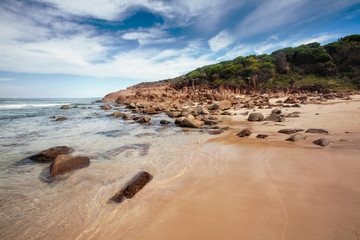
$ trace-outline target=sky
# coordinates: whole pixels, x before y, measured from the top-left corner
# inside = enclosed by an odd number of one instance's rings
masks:
[[[108,93],[122,89],[141,82],[162,80],[176,77],[202,66],[253,54],[269,54],[275,50],[313,42],[324,44],[334,41],[347,35],[360,33],[360,0],[176,0],[36,0],[0,0],[0,98],[33,97],[103,97]]]

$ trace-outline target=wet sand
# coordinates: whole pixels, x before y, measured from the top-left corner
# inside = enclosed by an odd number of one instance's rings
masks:
[[[135,202],[146,196],[141,203],[141,210],[135,212],[118,228],[110,233],[98,235],[105,239],[253,239],[325,240],[360,239],[360,103],[357,95],[354,100],[332,104],[320,105],[308,105],[298,109],[289,109],[301,112],[300,118],[289,119],[281,124],[286,126],[276,126],[274,122],[245,123],[255,134],[242,140],[234,135],[245,126],[241,122],[245,116],[234,116],[233,131],[222,136],[211,139],[192,155],[186,172],[167,185],[159,188],[153,185],[142,191],[143,196],[137,196]],[[283,141],[289,136],[277,133],[278,129],[291,127],[310,128],[325,128],[331,135],[307,134],[308,138],[304,141],[294,143]],[[313,140],[325,136],[333,142],[328,146],[322,147],[312,144]],[[270,135],[268,139],[255,139],[256,133],[266,133]]]

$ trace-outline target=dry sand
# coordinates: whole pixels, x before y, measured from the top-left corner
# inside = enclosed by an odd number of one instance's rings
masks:
[[[300,111],[300,118],[288,118],[284,123],[264,122],[248,123],[245,116],[237,115],[231,118],[234,130],[213,138],[192,155],[186,172],[171,183],[157,190],[152,184],[135,198],[133,203],[142,202],[140,209],[114,231],[98,236],[104,239],[217,239],[272,240],[286,239],[293,240],[360,240],[360,96],[354,96],[352,101],[331,101],[325,104],[303,106],[299,108],[283,109],[287,112]],[[329,131],[330,135],[307,134],[307,140],[298,142],[284,142],[288,135],[276,133],[280,128],[323,128]],[[324,147],[314,145],[312,141],[321,137],[326,137],[331,140],[331,145]],[[252,136],[241,139],[234,135],[245,127],[249,127],[253,132]],[[256,139],[257,132],[269,134],[269,139]],[[271,109],[261,110],[266,116]]]

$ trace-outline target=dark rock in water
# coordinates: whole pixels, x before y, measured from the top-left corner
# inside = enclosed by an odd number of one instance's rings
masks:
[[[72,170],[85,167],[89,165],[90,161],[88,157],[78,156],[62,155],[58,155],[50,166],[50,173],[51,177],[54,177],[59,174],[63,173],[63,172]]]
[[[146,116],[144,116],[142,117],[135,122],[139,123],[146,123],[150,122],[151,118]]]
[[[139,156],[146,156],[148,153],[150,146],[149,144],[128,144],[108,151],[102,154],[104,157],[105,158],[109,159],[110,157],[114,157],[122,153],[126,153],[130,151],[138,151]]]
[[[139,137],[139,138],[143,137],[152,136],[150,137],[156,136],[156,133],[139,133],[141,134],[136,134],[135,137]]]
[[[64,121],[69,119],[65,117],[64,117],[60,117],[55,120],[56,121]]]
[[[243,130],[237,134],[235,134],[239,137],[241,137],[250,136],[252,132],[248,129],[245,129]]]
[[[161,124],[165,125],[170,124],[170,121],[165,120],[161,120],[160,123]]]
[[[107,137],[111,137],[113,138],[118,137],[131,135],[127,132],[122,131],[124,130],[110,130],[112,131],[98,132],[95,134],[102,135],[103,135]]]
[[[315,144],[321,146],[325,146],[329,145],[330,141],[328,139],[324,138],[321,138],[313,142]]]
[[[306,139],[306,135],[303,133],[299,133],[295,134],[285,140],[287,141],[291,141],[296,142],[300,140],[304,140]]]
[[[131,119],[135,116],[133,115],[126,114],[122,116],[122,119],[127,120]]]
[[[119,191],[112,197],[108,200],[108,203],[113,202],[120,203],[124,200],[124,196],[126,198],[131,198],[139,191],[148,183],[151,181],[152,177],[148,172],[140,172],[122,189]]]
[[[115,112],[106,116],[110,117],[114,117],[115,118],[122,117],[126,114],[125,113],[119,112]]]
[[[66,154],[70,151],[72,150],[72,149],[66,146],[57,146],[43,151],[37,154],[30,156],[29,159],[36,161],[42,162],[46,162],[53,161],[58,155],[62,154]]]
[[[264,116],[260,113],[251,113],[248,118],[248,121],[262,121],[264,120]]]
[[[215,135],[223,133],[223,129],[211,129],[213,130],[210,130],[207,132],[211,135]]]
[[[109,110],[113,108],[108,104],[105,105],[100,107],[100,108],[104,110]]]
[[[55,119],[56,117],[56,116],[52,116],[48,118]]]
[[[304,131],[303,129],[299,129],[295,128],[296,129],[282,129],[278,131],[278,133],[289,134],[293,134],[299,132]]]
[[[78,108],[78,106],[76,105],[74,106],[72,107],[74,108]]]
[[[255,137],[263,139],[268,137],[268,135],[266,134],[259,134]]]
[[[186,118],[184,117],[180,117],[175,120],[175,124],[178,125]]]
[[[321,129],[320,129],[311,128],[307,130],[306,133],[312,133],[327,134],[325,135],[329,134],[327,130]]]
[[[70,107],[68,105],[64,105],[59,109],[69,109]]]
[[[263,120],[265,121],[269,121],[280,122],[284,122],[286,118],[284,117],[286,116],[275,114],[271,113],[273,114],[271,114]]]

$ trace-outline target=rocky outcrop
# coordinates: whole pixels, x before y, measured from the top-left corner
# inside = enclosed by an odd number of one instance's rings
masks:
[[[62,154],[57,156],[52,164],[51,163],[50,169],[50,173],[51,177],[55,177],[55,176],[64,172],[69,171],[76,169],[85,167],[89,165],[90,161],[88,157],[78,156],[62,155]]]
[[[66,146],[57,146],[43,151],[37,154],[31,156],[28,158],[35,161],[44,162],[54,161],[57,156],[61,154],[66,154],[68,153],[73,149]]]
[[[113,202],[118,203],[122,202],[125,198],[131,198],[139,191],[148,183],[151,181],[152,177],[148,172],[140,172],[123,188],[119,191],[112,197],[108,200],[108,203]]]

